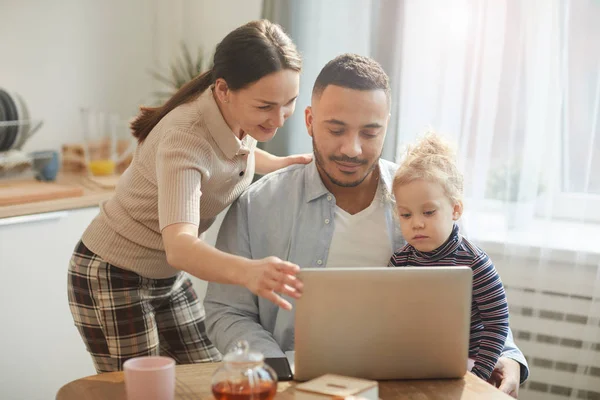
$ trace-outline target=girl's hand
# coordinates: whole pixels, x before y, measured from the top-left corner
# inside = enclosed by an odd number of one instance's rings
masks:
[[[515,398],[518,398],[518,394],[520,383],[520,371],[521,365],[516,361],[506,357],[500,357],[488,382],[497,387],[503,392]]]

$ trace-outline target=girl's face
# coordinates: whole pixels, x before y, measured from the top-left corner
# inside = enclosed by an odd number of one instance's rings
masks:
[[[454,223],[462,216],[462,202],[452,202],[445,193],[443,187],[437,183],[419,179],[394,188],[394,193],[396,200],[400,226],[404,239],[416,249],[423,252],[429,252],[438,248],[450,237]]]
[[[295,109],[296,99],[299,92],[299,73],[288,68],[265,76],[259,80],[239,90],[234,91],[227,88],[224,80],[220,79],[215,83],[215,90],[226,119],[233,131],[241,137],[246,133],[258,141],[263,142],[271,140],[279,127],[283,126],[285,120],[291,116]]]

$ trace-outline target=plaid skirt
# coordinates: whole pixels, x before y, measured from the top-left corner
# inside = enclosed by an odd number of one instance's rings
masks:
[[[75,324],[92,358],[98,373],[122,370],[123,362],[132,357],[152,355],[167,355],[180,364],[221,361],[221,355],[207,337],[204,323],[205,317],[204,308],[199,302],[189,278],[182,272],[171,278],[163,279],[149,279],[110,264],[89,250],[83,243],[79,242],[70,261],[68,276],[68,300]]]

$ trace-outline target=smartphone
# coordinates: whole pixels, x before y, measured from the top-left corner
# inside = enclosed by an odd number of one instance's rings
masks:
[[[289,365],[288,359],[285,357],[279,357],[275,358],[265,358],[264,362],[272,368],[276,373],[279,381],[290,381],[293,379],[293,375]]]

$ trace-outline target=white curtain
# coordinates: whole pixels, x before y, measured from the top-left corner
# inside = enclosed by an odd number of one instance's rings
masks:
[[[517,342],[530,362],[531,376],[520,395],[520,399],[597,399],[600,394],[600,0],[404,0],[398,23],[403,25],[392,44],[401,51],[397,69],[390,71],[399,100],[396,109],[397,129],[394,133],[399,144],[408,142],[427,129],[439,131],[456,143],[461,166],[465,174],[465,215],[462,222],[464,232],[491,255],[506,286],[511,312],[511,323]],[[395,156],[400,157],[403,150],[399,145]],[[383,2],[383,7],[390,7],[391,2]]]

